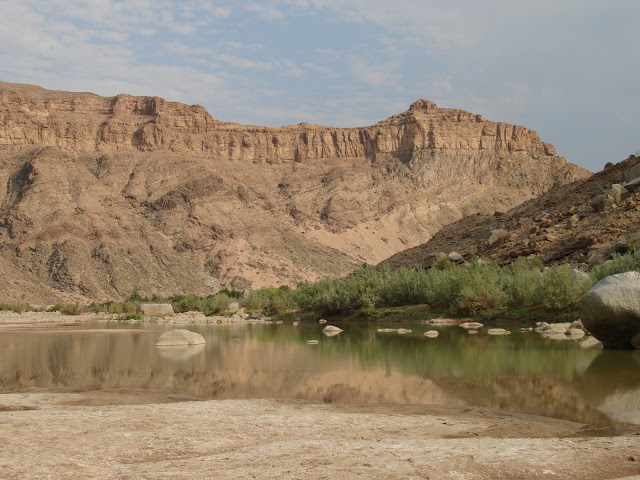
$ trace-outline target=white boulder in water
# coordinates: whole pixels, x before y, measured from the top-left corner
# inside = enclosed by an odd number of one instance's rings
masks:
[[[461,324],[460,327],[467,329],[475,329],[482,328],[484,325],[482,323],[476,322],[465,322]]]
[[[494,336],[505,335],[509,335],[511,332],[505,329],[501,328],[491,328],[493,329],[489,329],[487,333],[490,335],[496,335]]]
[[[429,330],[424,333],[424,336],[428,338],[435,338],[439,336],[439,332],[438,332],[434,330]]]
[[[197,333],[184,329],[174,329],[161,335],[155,344],[156,347],[169,346],[174,346],[197,345],[206,343],[204,337]]]
[[[332,325],[328,325],[324,327],[322,331],[325,336],[330,337],[335,336],[343,332],[343,330],[338,327]]]
[[[343,330],[336,326],[332,325],[328,325],[323,328],[323,332],[331,332],[335,331],[338,332],[342,332]]]

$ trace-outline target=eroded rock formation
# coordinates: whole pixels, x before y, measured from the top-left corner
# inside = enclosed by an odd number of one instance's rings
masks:
[[[426,241],[444,225],[469,214],[505,210],[558,184],[590,175],[556,155],[554,147],[541,141],[536,133],[523,127],[493,122],[463,110],[440,108],[424,99],[413,103],[408,111],[365,128],[333,128],[304,124],[275,128],[239,125],[215,120],[202,106],[189,106],[157,98],[123,95],[107,98],[87,93],[62,92],[0,82],[0,182],[7,186],[0,193],[0,270],[9,280],[4,300],[20,295],[46,300],[64,294],[96,298],[122,297],[132,292],[165,294],[186,291],[205,293],[222,286],[238,288],[285,284],[348,273],[363,262],[376,263],[398,251]]]

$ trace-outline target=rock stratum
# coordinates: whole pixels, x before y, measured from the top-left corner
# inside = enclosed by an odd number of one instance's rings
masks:
[[[241,288],[285,284],[347,274],[363,263],[376,263],[397,252],[425,242],[445,225],[470,214],[502,212],[553,187],[591,175],[556,154],[555,148],[524,127],[495,122],[462,110],[441,108],[426,100],[415,101],[407,111],[365,128],[337,128],[303,124],[275,128],[242,125],[215,120],[204,108],[166,101],[160,98],[124,95],[108,98],[88,93],[53,91],[34,86],[0,82],[0,182],[7,186],[0,191],[0,274],[4,277],[1,301],[49,301],[73,298],[108,299],[125,297],[135,290],[142,294],[209,293],[220,287]]]

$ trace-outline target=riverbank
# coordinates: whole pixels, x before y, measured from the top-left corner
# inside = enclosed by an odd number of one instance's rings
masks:
[[[94,391],[63,394],[33,391],[0,395],[0,478],[64,478],[316,478],[369,479],[410,478],[468,479],[518,478],[591,479],[616,478],[640,475],[640,431],[626,430],[614,436],[571,422],[472,407],[434,406],[343,405],[267,400],[196,401],[176,392],[140,391]]]

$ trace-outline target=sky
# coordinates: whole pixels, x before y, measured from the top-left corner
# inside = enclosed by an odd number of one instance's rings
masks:
[[[246,124],[276,126],[305,122],[340,127],[367,126],[406,110],[413,101],[424,97],[441,107],[465,109],[491,120],[523,125],[537,131],[542,140],[555,145],[559,154],[592,171],[600,171],[606,162],[619,162],[640,149],[640,0],[277,0],[251,1],[211,0],[0,0],[0,81],[40,85],[49,89],[92,92],[109,97],[121,93],[162,97],[168,100],[203,105],[215,119]]]

